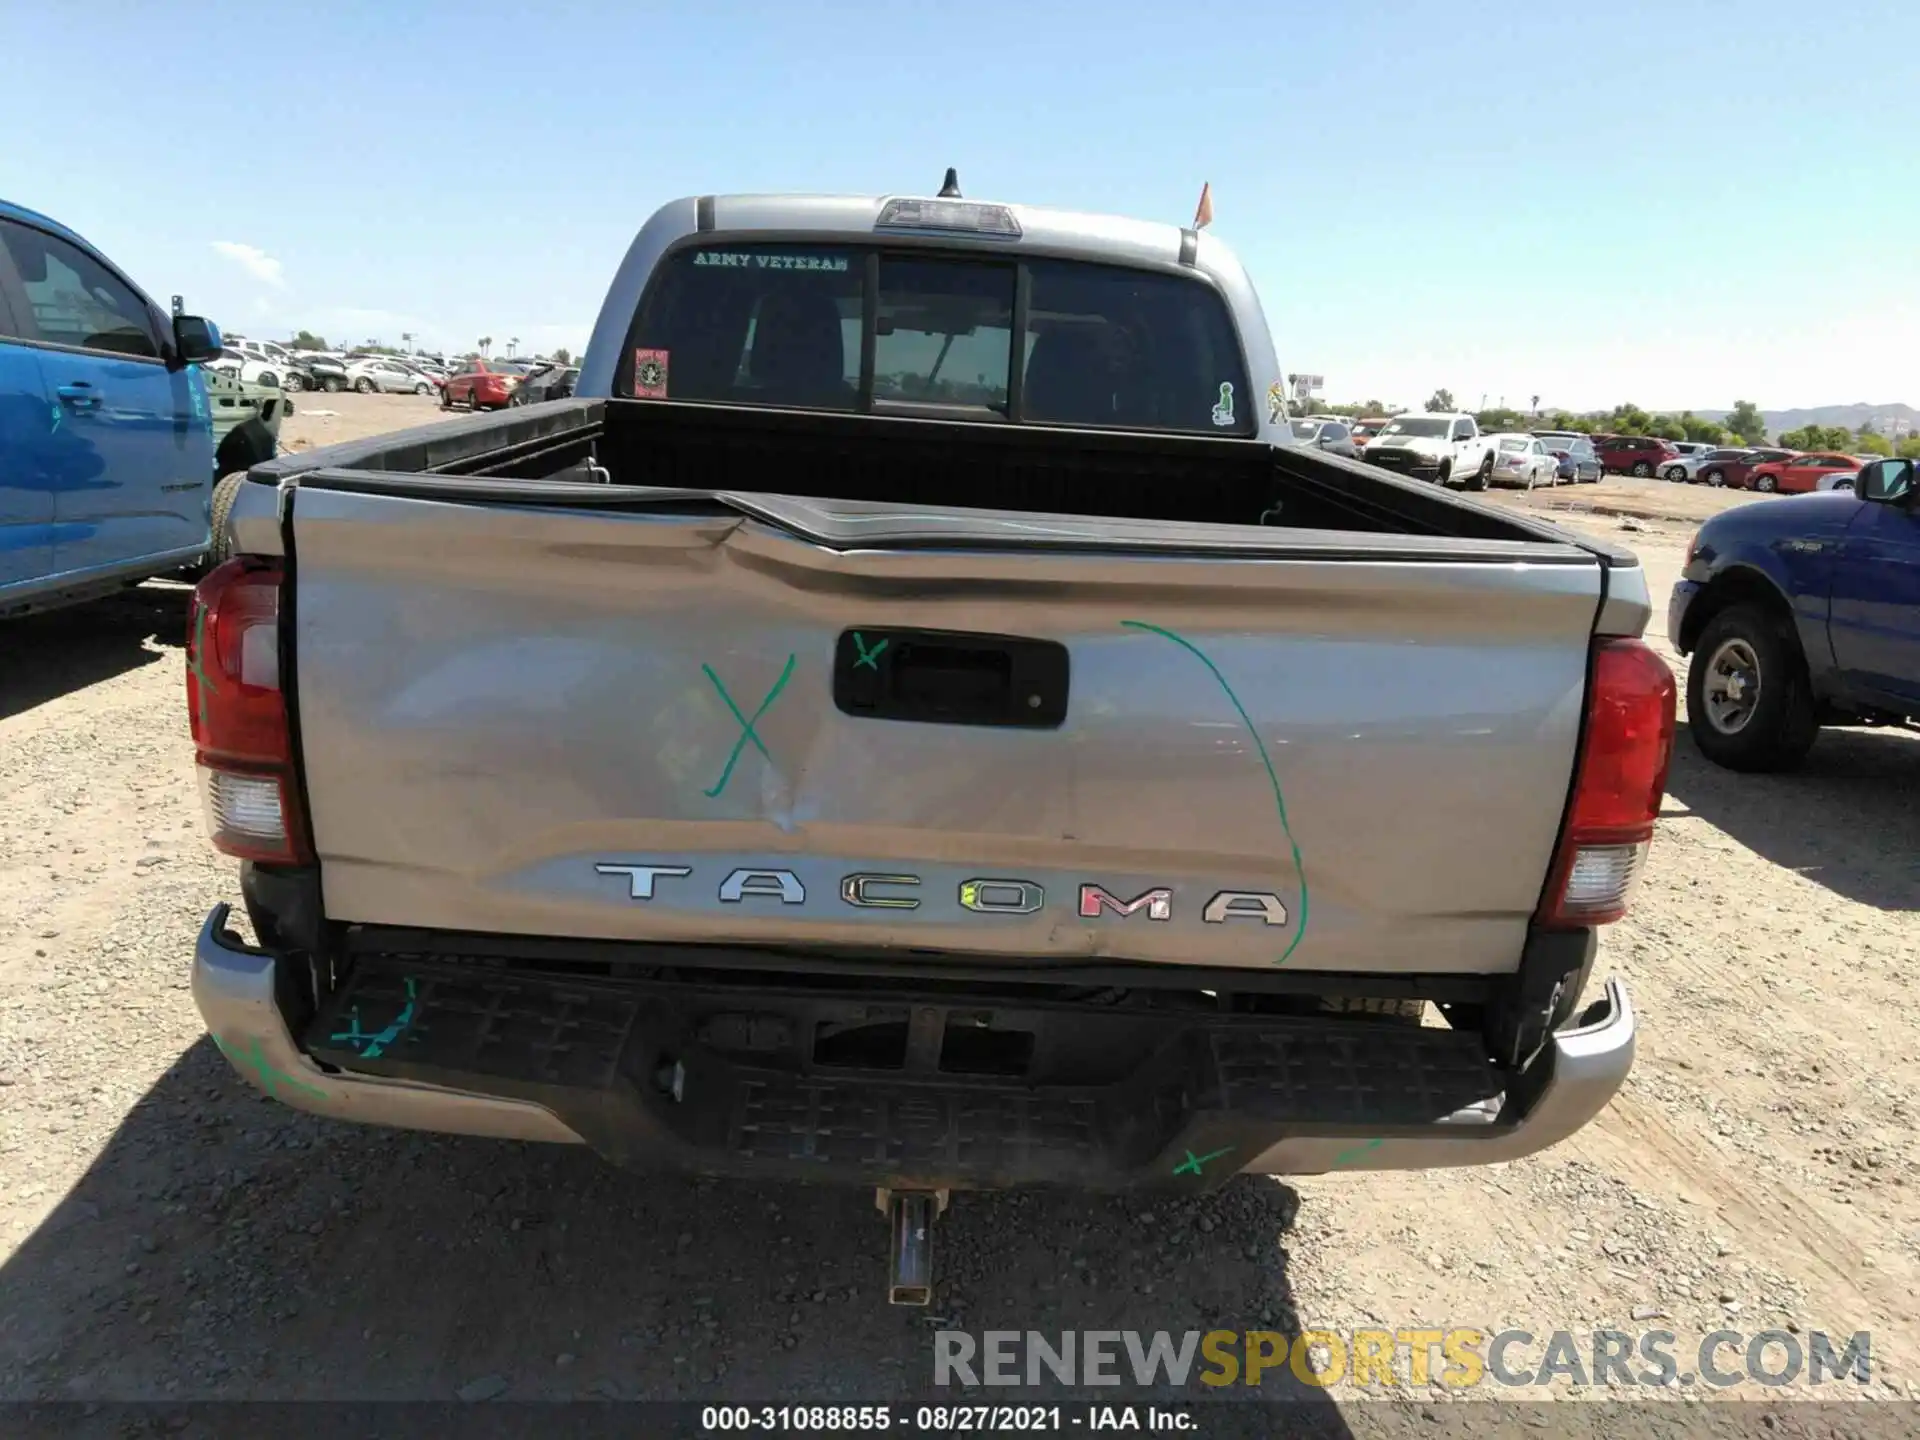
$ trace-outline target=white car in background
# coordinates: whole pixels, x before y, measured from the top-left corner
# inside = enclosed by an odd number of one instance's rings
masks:
[[[207,364],[207,368],[251,384],[280,387],[288,371],[285,365],[239,349],[224,345],[218,355]]]
[[[1494,463],[1489,479],[1490,484],[1523,484],[1529,491],[1539,483],[1550,487],[1558,483],[1558,458],[1542,440],[1528,433],[1498,432],[1483,437],[1493,449]]]
[[[425,373],[392,359],[381,357],[367,357],[347,364],[348,383],[358,393],[414,393],[422,395],[432,394],[435,388],[433,381]]]
[[[1660,471],[1661,476],[1673,482],[1690,482],[1697,473],[1701,462],[1710,454],[1721,448],[1705,442],[1674,441],[1669,443],[1677,453],[1677,459],[1664,465]]]

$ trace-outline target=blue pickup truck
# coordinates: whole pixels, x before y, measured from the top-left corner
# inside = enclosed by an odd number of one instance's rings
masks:
[[[1823,724],[1913,725],[1920,720],[1920,491],[1913,460],[1891,459],[1866,464],[1851,490],[1828,491],[1740,506],[1710,519],[1696,534],[1670,600],[1668,633],[1680,653],[1691,656],[1687,692],[1688,726],[1701,753],[1726,768],[1744,771],[1788,770],[1804,759]]]
[[[201,317],[166,314],[80,236],[40,214],[0,201],[0,619],[91,598],[143,579],[192,566],[207,556],[212,544],[216,450],[206,384],[199,364],[219,354],[218,329]]]

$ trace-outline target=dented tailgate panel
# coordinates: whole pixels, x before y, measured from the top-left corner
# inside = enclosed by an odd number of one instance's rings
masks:
[[[833,550],[757,518],[506,508],[302,487],[294,501],[296,698],[305,782],[328,914],[336,920],[550,936],[911,948],[993,955],[1434,973],[1511,969],[1548,866],[1570,777],[1600,579],[1599,565],[981,552],[962,548]],[[835,706],[834,657],[851,630],[866,650],[911,631],[959,631],[1056,642],[1067,654],[1066,711],[1057,726],[964,725],[864,717]]]

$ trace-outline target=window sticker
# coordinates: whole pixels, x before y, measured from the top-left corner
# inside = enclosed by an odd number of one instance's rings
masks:
[[[844,255],[752,253],[743,252],[699,251],[691,262],[696,267],[846,273],[850,268],[849,257]]]
[[[642,349],[635,349],[633,392],[635,398],[648,399],[667,399],[669,391],[669,351],[665,349]]]
[[[1212,422],[1217,427],[1232,427],[1235,423],[1233,384],[1229,382],[1221,382],[1218,391],[1219,398],[1212,411]]]

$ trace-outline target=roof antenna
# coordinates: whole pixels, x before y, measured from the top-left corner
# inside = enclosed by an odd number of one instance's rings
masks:
[[[952,199],[962,198],[957,179],[957,171],[955,167],[947,167],[942,187],[938,193],[937,198]]]

